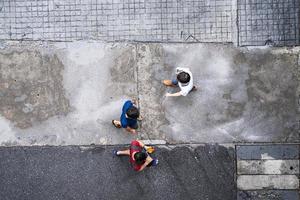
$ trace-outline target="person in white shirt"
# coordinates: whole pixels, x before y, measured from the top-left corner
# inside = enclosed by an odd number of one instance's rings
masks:
[[[183,68],[177,67],[176,70],[176,79],[172,80],[165,80],[164,79],[163,84],[167,86],[175,87],[179,86],[180,90],[179,92],[173,93],[166,93],[166,96],[185,96],[190,92],[196,90],[196,88],[193,84],[193,77],[191,71],[190,72],[189,68]]]

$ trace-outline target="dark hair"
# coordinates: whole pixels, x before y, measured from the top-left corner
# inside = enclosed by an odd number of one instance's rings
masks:
[[[134,154],[134,158],[136,163],[139,164],[143,164],[145,161],[147,157],[147,154],[143,152],[138,152]]]
[[[128,109],[126,113],[129,118],[137,119],[139,116],[139,112],[138,108],[137,108],[134,106],[132,106],[132,107]]]
[[[188,83],[190,80],[190,75],[188,73],[184,72],[180,72],[177,76],[177,80],[182,83]]]

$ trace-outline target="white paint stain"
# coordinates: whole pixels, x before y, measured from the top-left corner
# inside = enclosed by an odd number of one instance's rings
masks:
[[[275,160],[277,161],[271,160],[266,160],[264,164],[264,166],[267,166],[264,169],[264,174],[279,174],[281,173],[281,169],[282,165],[284,162],[283,160]]]
[[[237,185],[238,189],[243,190],[249,190],[266,189],[264,188],[273,189],[298,189],[299,187],[299,180],[297,176],[298,175],[241,175],[237,177]]]
[[[13,133],[11,126],[12,128],[12,125],[10,121],[1,116],[0,117],[0,144],[2,143],[6,143],[12,141],[14,141],[16,139],[15,136],[14,131]]]
[[[275,159],[267,153],[263,153],[262,155],[261,153],[261,159],[265,160],[269,159],[273,160],[271,159]]]

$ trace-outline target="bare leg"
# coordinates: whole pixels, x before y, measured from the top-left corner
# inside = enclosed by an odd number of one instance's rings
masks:
[[[127,150],[123,150],[117,151],[117,155],[126,155],[130,156],[130,151],[128,148]]]
[[[166,86],[175,87],[177,86],[172,83],[172,80],[163,80],[163,84]]]

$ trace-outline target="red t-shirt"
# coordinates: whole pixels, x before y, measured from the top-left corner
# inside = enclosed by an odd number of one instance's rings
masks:
[[[138,165],[135,161],[134,159],[133,161],[132,155],[136,152],[141,152],[142,150],[143,149],[138,141],[135,140],[131,142],[130,149],[130,161],[135,171],[139,171],[142,166],[145,163],[139,164]]]

